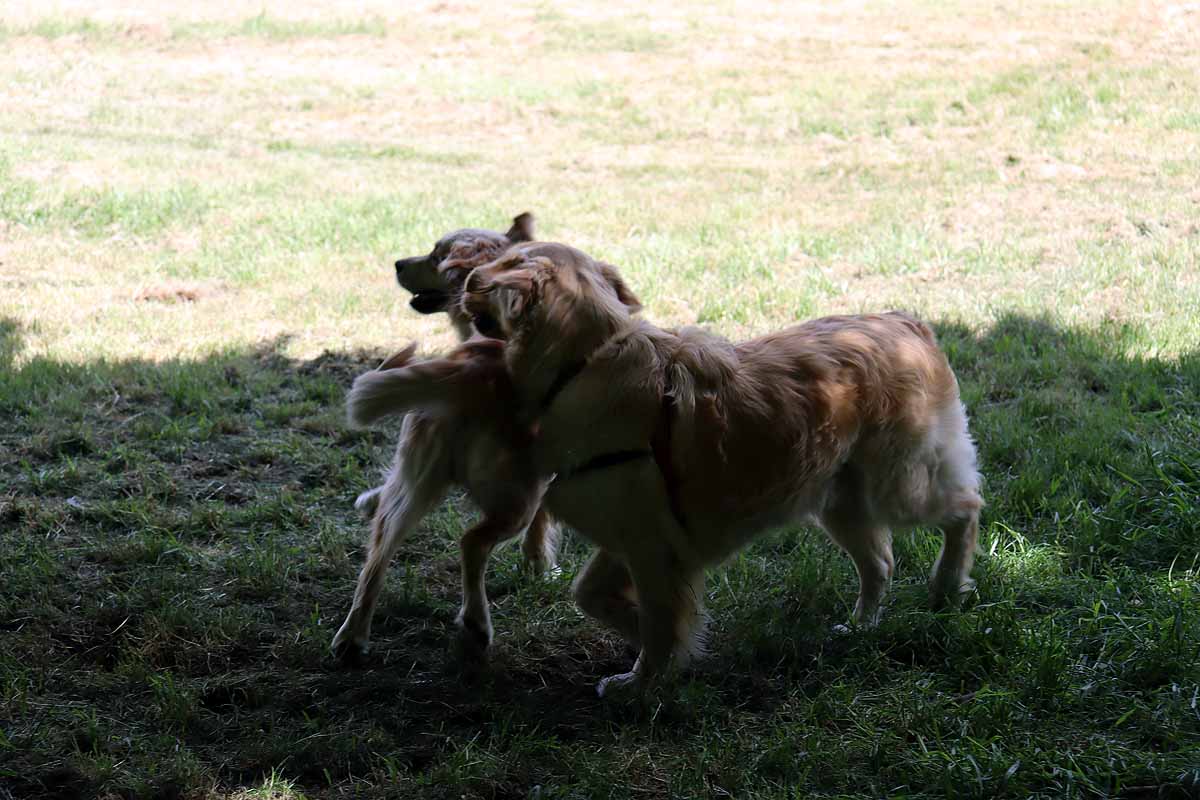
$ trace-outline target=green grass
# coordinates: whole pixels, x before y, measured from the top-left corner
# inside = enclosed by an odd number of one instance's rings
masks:
[[[372,15],[361,18],[316,18],[293,19],[270,14],[263,10],[257,14],[238,21],[177,23],[171,27],[171,36],[179,39],[239,36],[283,41],[307,38],[327,38],[354,35],[380,37],[386,37],[388,29],[386,20],[379,16]]]
[[[436,794],[449,785],[477,795],[540,784],[550,795],[625,796],[635,788],[689,797],[719,791],[769,796],[857,785],[935,795],[1118,794],[1127,786],[1195,787],[1200,592],[1196,588],[1200,437],[1200,360],[1126,357],[1122,332],[1063,329],[1046,320],[1010,314],[981,336],[951,322],[938,326],[971,406],[989,488],[978,595],[964,612],[929,613],[922,582],[938,543],[926,530],[898,539],[898,578],[885,622],[878,630],[839,639],[828,632],[853,600],[853,568],[816,534],[780,533],[757,543],[714,577],[709,599],[714,619],[712,657],[646,710],[611,707],[592,697],[590,684],[629,657],[618,644],[573,613],[565,590],[585,548],[571,539],[563,576],[539,581],[520,576],[515,549],[502,551],[490,577],[501,633],[492,665],[479,677],[459,674],[450,643],[458,590],[454,563],[461,511],[448,507],[405,548],[382,603],[372,666],[348,672],[330,663],[324,650],[353,587],[360,530],[348,503],[385,462],[389,436],[343,431],[331,392],[381,353],[289,360],[270,346],[161,365],[129,360],[78,366],[37,358],[4,373],[3,412],[16,423],[4,436],[3,608],[8,632],[1,666],[9,785],[17,790],[156,792],[284,781],[313,797],[344,786]],[[22,333],[9,323],[6,351]]]
[[[172,38],[182,40],[209,38],[245,37],[279,41],[357,36],[387,37],[388,22],[378,14],[356,18],[291,18],[274,15],[264,10],[239,20],[208,20],[190,21],[168,20],[163,30]],[[98,20],[88,16],[55,16],[38,17],[22,23],[12,24],[0,19],[0,40],[18,37],[37,37],[47,39],[75,36],[96,42],[112,41],[146,32],[140,29],[137,20],[126,24]]]
[[[0,77],[9,88],[0,124],[0,797],[904,797],[1189,798],[1200,792],[1200,233],[1195,216],[1197,53],[1185,28],[1115,3],[1046,3],[1009,9],[909,1],[896,8],[830,4],[801,12],[780,7],[441,6],[421,11],[315,4],[296,17],[275,9],[146,3],[138,16],[84,3],[67,16],[26,3],[0,12]],[[897,538],[897,579],[878,630],[833,636],[854,602],[854,568],[813,530],[783,531],[760,540],[711,577],[712,655],[642,708],[596,700],[594,682],[632,663],[629,651],[578,613],[567,592],[588,547],[569,535],[561,575],[523,575],[516,547],[499,552],[489,574],[498,642],[485,670],[464,670],[453,642],[458,596],[457,538],[475,512],[456,496],[401,549],[382,597],[367,665],[345,670],[325,653],[350,600],[366,530],[350,506],[389,461],[395,431],[347,431],[341,402],[352,377],[412,338],[432,352],[452,341],[444,321],[411,313],[389,267],[461,225],[498,227],[526,208],[538,215],[542,236],[574,243],[620,266],[656,320],[746,337],[820,314],[905,307],[931,320],[957,372],[979,446],[986,493],[977,593],[961,612],[929,612],[923,584],[939,542],[927,529]]]
[[[118,34],[118,29],[111,25],[97,21],[89,17],[71,17],[45,16],[27,24],[19,25],[11,25],[0,19],[0,40],[20,36],[34,36],[49,39],[55,39],[67,36],[76,36],[99,39]]]

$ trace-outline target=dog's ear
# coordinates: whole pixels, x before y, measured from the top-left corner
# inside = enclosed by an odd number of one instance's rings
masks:
[[[478,238],[458,242],[454,244],[438,266],[439,271],[444,272],[464,269],[468,271],[491,261],[502,247],[489,238]]]
[[[519,318],[527,306],[529,296],[528,292],[515,287],[504,287],[499,290],[499,297],[504,317],[510,324]]]
[[[504,303],[510,319],[519,316],[533,300],[536,294],[537,282],[533,273],[528,270],[520,270],[512,272],[504,273],[496,283],[504,297]]]
[[[513,324],[536,300],[538,283],[533,272],[527,269],[503,272],[492,281],[492,285],[497,293],[499,311],[508,322]]]
[[[616,268],[609,264],[602,262],[597,262],[601,272],[605,279],[613,289],[621,303],[625,305],[631,314],[639,312],[642,308],[641,302],[620,276]]]
[[[523,212],[514,218],[512,225],[505,235],[513,243],[528,242],[534,240],[534,218],[532,214],[528,212]]]
[[[418,344],[414,341],[405,348],[389,357],[378,366],[377,371],[384,371],[401,367],[408,363],[415,353]]]

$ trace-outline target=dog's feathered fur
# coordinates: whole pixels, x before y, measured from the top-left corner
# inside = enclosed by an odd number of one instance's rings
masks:
[[[529,452],[534,475],[558,474],[544,498],[551,509],[600,546],[575,582],[575,596],[585,612],[612,626],[642,649],[632,671],[602,680],[600,692],[644,686],[670,663],[693,656],[701,644],[703,572],[768,528],[814,518],[853,559],[861,581],[853,617],[862,625],[874,624],[892,568],[891,527],[928,523],[942,527],[946,538],[929,583],[935,604],[969,591],[981,500],[974,452],[953,374],[927,326],[903,314],[824,318],[737,345],[693,328],[667,332],[630,316],[638,301],[614,270],[565,245],[525,244],[473,273],[464,289],[463,306],[481,325],[508,339],[503,349],[478,349],[395,371],[388,393],[399,411],[419,408],[475,423],[472,386],[486,390],[488,411],[537,427]],[[646,454],[593,470],[598,456],[615,452]]]
[[[524,532],[522,550],[526,566],[539,571],[555,565],[559,527],[537,503],[540,491],[537,479],[523,474],[515,476],[517,456],[503,451],[502,440],[511,432],[504,422],[512,416],[486,407],[488,400],[503,401],[475,388],[469,397],[453,398],[460,408],[469,404],[475,418],[497,422],[474,427],[418,411],[405,419],[394,463],[382,485],[361,494],[354,505],[372,518],[372,535],[351,610],[331,644],[338,657],[355,659],[366,650],[374,607],[387,566],[398,545],[452,484],[464,485],[485,516],[463,539],[464,602],[459,619],[465,643],[477,651],[491,642],[492,628],[483,589],[483,570],[487,553],[498,542]],[[462,339],[472,335],[470,321],[460,304],[461,286],[472,269],[497,257],[514,244],[533,239],[533,217],[526,213],[517,216],[506,234],[480,229],[459,229],[441,238],[429,254],[396,261],[397,282],[413,294],[412,307],[423,313],[447,312]],[[391,396],[393,370],[410,362],[415,346],[385,360],[378,370],[360,377],[349,396],[351,423],[364,426],[398,410]],[[467,354],[485,352],[496,343],[470,341],[461,351],[456,366],[465,366],[475,385],[480,376]],[[505,484],[519,482],[521,490],[504,489]]]
[[[395,263],[396,278],[401,287],[413,294],[410,304],[413,309],[424,314],[445,312],[462,341],[473,335],[470,319],[461,308],[461,289],[466,277],[472,269],[497,257],[516,243],[533,241],[534,237],[534,217],[526,212],[515,217],[509,230],[505,233],[484,229],[468,228],[452,231],[438,240],[429,254],[399,259]]]
[[[457,620],[469,653],[477,656],[491,643],[493,631],[484,584],[487,558],[495,545],[528,530],[524,544],[547,548],[551,553],[527,554],[528,562],[544,561],[553,556],[556,531],[539,507],[545,484],[534,471],[529,430],[516,422],[514,399],[501,354],[502,342],[473,338],[442,359],[413,362],[414,345],[389,358],[379,369],[357,378],[346,402],[351,425],[367,425],[389,414],[406,413],[394,464],[378,495],[368,553],[348,617],[332,643],[336,654],[353,659],[366,651],[372,615],[386,568],[399,544],[454,485],[463,486],[482,512],[482,520],[465,533],[461,540],[463,603]],[[438,417],[437,412],[453,410],[453,418]]]
[[[644,685],[677,657],[686,658],[700,639],[704,569],[724,559],[766,530],[812,517],[852,557],[861,579],[854,617],[861,624],[873,624],[893,568],[891,527],[930,524],[941,527],[946,537],[929,584],[936,603],[969,591],[981,499],[975,454],[955,378],[927,325],[899,313],[819,319],[737,345],[696,329],[668,332],[630,315],[637,301],[613,269],[561,244],[532,243],[515,246],[502,258],[471,273],[462,302],[478,324],[507,339],[504,354],[522,419],[538,418],[534,454],[539,475],[559,474],[544,498],[550,510],[601,547],[575,582],[580,607],[642,646],[634,671],[604,680],[600,690]],[[573,475],[573,471],[605,453],[643,450],[651,454],[666,425],[665,458],[639,458]],[[564,372],[575,376],[554,392]]]

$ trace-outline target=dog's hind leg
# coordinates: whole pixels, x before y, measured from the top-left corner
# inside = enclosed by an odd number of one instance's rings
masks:
[[[970,574],[978,541],[979,500],[977,496],[965,498],[960,512],[940,524],[944,534],[943,546],[932,570],[929,587],[932,606],[936,608],[957,603],[974,589],[975,583]]]
[[[940,427],[936,430],[939,461],[931,486],[930,506],[936,510],[936,517],[930,521],[936,523],[944,533],[943,546],[932,570],[929,586],[933,607],[956,603],[974,589],[975,584],[970,575],[978,542],[979,513],[984,503],[979,493],[980,480],[976,464],[976,452],[968,434],[965,413],[960,405],[956,404],[942,411]]]
[[[519,534],[529,519],[527,511],[522,513],[490,514],[464,534],[460,542],[462,573],[463,603],[456,621],[460,628],[460,636],[466,655],[474,657],[480,657],[492,642],[493,631],[485,583],[485,576],[488,559],[496,545]]]
[[[558,524],[543,507],[539,507],[523,538],[521,547],[524,558],[524,566],[534,573],[543,573],[553,569],[556,565],[558,548],[561,532]]]
[[[447,487],[445,482],[434,480],[431,474],[425,473],[424,480],[405,482],[398,479],[390,481],[383,489],[373,520],[366,561],[360,573],[350,612],[330,645],[338,659],[353,661],[365,654],[368,645],[372,616],[386,576],[386,570],[399,545],[443,496]]]
[[[892,550],[892,533],[888,527],[871,518],[865,507],[864,499],[857,491],[846,491],[843,484],[836,499],[821,513],[820,521],[831,539],[851,557],[859,578],[859,590],[853,614],[854,624],[869,627],[877,623],[882,611],[881,604],[894,570],[894,558]]]

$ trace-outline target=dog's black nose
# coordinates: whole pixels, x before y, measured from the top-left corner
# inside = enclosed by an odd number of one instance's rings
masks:
[[[424,263],[428,260],[427,257],[419,256],[400,259],[395,262],[396,277],[400,277],[406,268],[417,266]]]

